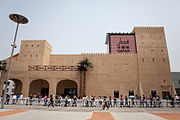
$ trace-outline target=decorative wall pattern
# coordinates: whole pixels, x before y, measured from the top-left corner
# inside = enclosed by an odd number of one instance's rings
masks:
[[[32,65],[28,67],[28,71],[78,71],[77,66],[58,66],[44,65]]]

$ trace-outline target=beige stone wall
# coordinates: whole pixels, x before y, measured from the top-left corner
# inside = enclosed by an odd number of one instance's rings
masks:
[[[106,55],[100,54],[94,54],[86,55],[87,54],[83,55],[84,59],[86,57],[93,63],[94,67],[94,68],[89,69],[88,73],[87,74],[87,90],[86,90],[88,95],[102,96],[106,95],[107,96],[113,96],[114,94],[114,90],[119,90],[119,93],[127,96],[129,91],[130,90],[134,90],[135,94],[137,94],[137,78],[138,80],[137,71],[137,61],[136,54],[104,54]]]
[[[46,41],[44,43],[44,52],[43,61],[43,65],[49,65],[50,60],[50,56],[52,49],[51,45]]]
[[[137,54],[91,54],[69,55],[55,55],[51,54],[51,47],[47,41],[35,40],[22,41],[20,53],[15,57],[13,63],[11,72],[10,79],[17,79],[22,81],[22,92],[25,97],[29,94],[30,85],[32,81],[41,79],[42,80],[46,80],[49,84],[49,94],[57,94],[57,86],[60,81],[67,80],[71,80],[77,84],[78,92],[79,95],[80,74],[79,71],[28,71],[28,65],[40,65],[63,66],[76,66],[79,61],[87,57],[94,67],[89,69],[87,73],[86,84],[86,95],[103,96],[114,96],[114,90],[119,90],[119,94],[124,96],[128,96],[129,90],[134,90],[134,94],[141,95],[150,95],[151,90],[156,90],[158,95],[162,96],[162,91],[169,91],[171,95],[175,93],[174,87],[172,83],[167,48],[165,39],[164,30],[162,27],[158,28],[147,28],[135,27],[133,31],[136,35],[137,50]],[[6,73],[5,71],[1,79],[1,84],[5,79]],[[62,91],[62,88],[58,88],[58,91]],[[37,84],[36,88],[41,85]],[[0,88],[2,91],[2,83]]]
[[[48,64],[53,65],[57,65],[64,66],[62,65],[67,66],[72,66],[70,65],[74,66],[72,65],[76,66],[79,61],[82,60],[82,56],[80,55],[50,55],[50,63]]]

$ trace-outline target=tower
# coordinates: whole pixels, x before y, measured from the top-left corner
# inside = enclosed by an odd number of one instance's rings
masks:
[[[19,58],[19,62],[21,62],[25,64],[32,65],[48,65],[49,63],[50,56],[52,47],[51,46],[46,40],[22,40],[21,43],[20,53]]]
[[[141,94],[152,95],[152,94],[156,94],[161,96],[164,98],[168,95],[174,95],[175,93],[174,85],[173,85],[172,81],[168,54],[165,36],[164,29],[163,27],[135,27],[131,33],[135,33],[137,50],[137,54],[139,77],[139,82]]]

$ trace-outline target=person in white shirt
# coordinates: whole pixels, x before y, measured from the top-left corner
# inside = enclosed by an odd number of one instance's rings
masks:
[[[176,101],[179,101],[179,96],[175,95]]]
[[[16,95],[14,93],[13,97],[13,101],[12,104],[16,104]]]
[[[19,100],[20,98],[20,102],[22,105],[22,100],[24,105],[24,103],[23,96],[21,92],[20,96]]]
[[[175,95],[175,97],[176,101],[175,101],[178,106],[180,104],[179,100],[179,96],[177,95]]]

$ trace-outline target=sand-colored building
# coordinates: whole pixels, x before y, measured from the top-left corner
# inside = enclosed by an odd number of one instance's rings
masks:
[[[129,96],[129,94],[139,95],[143,95],[148,96],[152,94],[157,94],[163,97],[167,95],[175,95],[175,89],[173,85],[171,75],[167,48],[165,36],[164,29],[163,27],[135,27],[131,33],[107,33],[106,42],[108,49],[109,53],[93,53],[74,55],[61,55],[51,54],[52,46],[45,40],[22,40],[21,45],[20,52],[13,57],[13,62],[10,76],[10,80],[13,80],[15,83],[15,93],[21,93],[25,96],[28,96],[30,94],[49,94],[47,95],[54,94],[54,95],[59,94],[64,95],[62,94],[78,95],[80,90],[80,73],[77,69],[77,63],[87,57],[94,67],[88,69],[86,76],[86,95],[103,96],[115,96],[117,97],[122,94],[124,96]],[[0,91],[1,95],[4,81],[8,72],[4,71],[2,75],[0,87]]]

